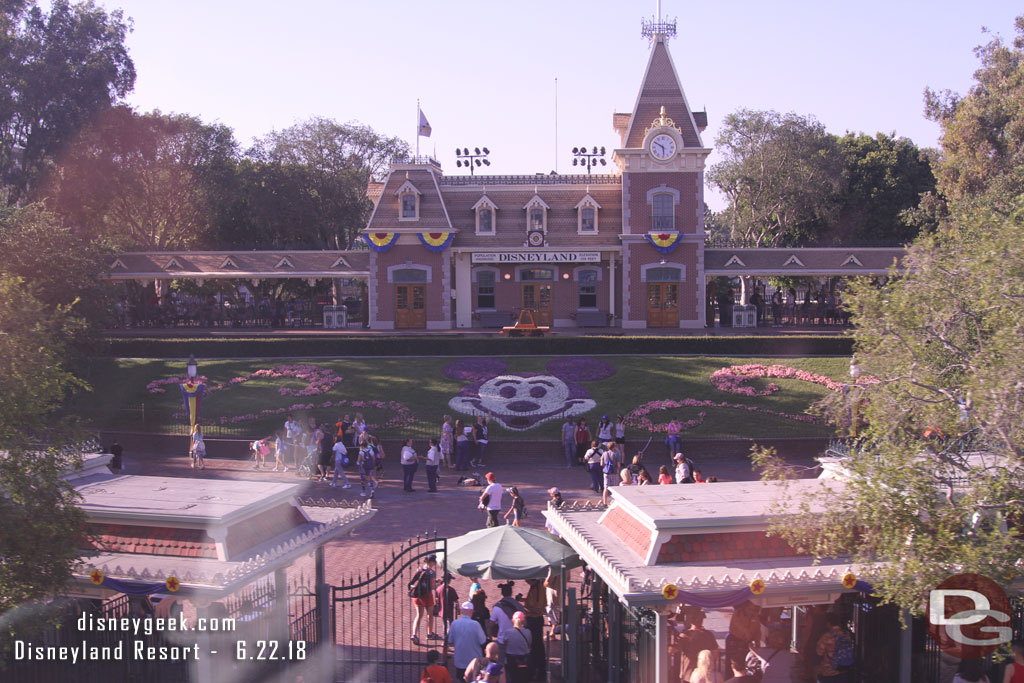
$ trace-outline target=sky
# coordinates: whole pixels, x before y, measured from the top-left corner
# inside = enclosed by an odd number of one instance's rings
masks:
[[[365,2],[361,0],[269,2],[262,0],[97,0],[109,10],[122,8],[135,26],[127,42],[139,76],[127,101],[141,111],[185,113],[230,126],[244,148],[256,138],[315,116],[365,124],[386,135],[403,137],[415,148],[417,100],[433,128],[432,136],[420,138],[420,153],[436,156],[447,175],[464,174],[455,164],[455,147],[489,147],[492,174],[571,173],[573,146],[605,146],[609,151],[617,145],[611,114],[633,109],[649,54],[649,41],[640,36],[641,19],[656,14],[656,1],[520,0],[511,3],[459,0]],[[920,146],[937,147],[939,128],[923,116],[923,89],[967,91],[978,63],[972,48],[989,40],[982,27],[1010,42],[1019,3],[991,0],[978,2],[865,0],[858,3],[786,1],[774,2],[662,0],[662,15],[677,20],[677,36],[668,44],[691,109],[707,109],[709,121],[702,143],[711,148],[725,116],[743,108],[813,115],[832,133],[881,131],[911,138]],[[725,206],[722,198],[709,191],[705,198],[715,211]]]

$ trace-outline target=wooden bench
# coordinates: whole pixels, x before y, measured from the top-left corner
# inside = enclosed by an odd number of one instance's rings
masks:
[[[492,311],[492,312],[478,312],[480,327],[485,328],[500,328],[512,324],[513,320],[513,316],[511,312]]]
[[[575,318],[577,327],[605,327],[609,326],[608,315],[605,311],[578,311]]]

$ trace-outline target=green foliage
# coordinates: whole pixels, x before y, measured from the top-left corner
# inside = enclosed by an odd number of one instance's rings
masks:
[[[33,2],[5,2],[0,9],[0,183],[6,190],[8,204],[21,202],[29,195],[52,160],[59,155],[83,125],[132,90],[136,71],[124,45],[129,26],[120,10],[108,13],[91,2],[71,3],[66,0],[54,0],[46,14]]]
[[[244,337],[198,338],[113,338],[109,339],[108,354],[115,357],[150,358],[187,358],[191,353],[208,358],[258,357],[265,358],[382,356],[477,355],[509,356],[528,355],[671,354],[769,355],[779,357],[824,356],[849,356],[852,352],[852,339],[842,336],[752,336],[656,337],[605,336],[524,338],[502,338],[496,334],[492,337],[473,337],[459,338],[406,335],[391,337],[346,335],[337,337],[320,335],[305,337],[290,336],[249,338]]]
[[[909,250],[903,265],[908,270],[880,287],[865,281],[853,283],[847,302],[857,319],[855,357],[862,379],[845,393],[828,396],[820,407],[833,422],[858,437],[842,462],[850,474],[842,495],[829,496],[828,512],[788,520],[778,529],[794,544],[825,556],[853,553],[859,562],[880,563],[873,578],[881,597],[917,612],[927,591],[949,575],[965,572],[981,573],[1005,585],[1020,573],[1024,542],[1020,537],[1023,506],[1024,466],[1024,380],[1019,367],[1024,348],[1024,211],[1005,219],[995,212],[979,216],[973,224],[919,239]]]
[[[84,235],[128,249],[162,249],[187,248],[207,237],[216,221],[220,204],[225,199],[225,186],[232,181],[238,149],[231,130],[224,125],[209,125],[187,115],[139,114],[124,105],[107,111],[84,129],[61,160],[46,190],[55,211]]]
[[[997,37],[974,51],[982,63],[974,75],[975,83],[964,97],[948,91],[937,92],[930,89],[926,91],[926,116],[942,125],[942,156],[937,171],[939,189],[944,196],[968,212],[978,199],[1007,213],[1013,208],[1013,198],[1024,192],[1024,14],[1016,19],[1016,36],[1011,46]]]

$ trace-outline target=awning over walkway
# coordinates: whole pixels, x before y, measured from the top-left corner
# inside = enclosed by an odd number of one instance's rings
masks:
[[[367,278],[369,274],[369,251],[340,251],[226,251],[130,252],[119,255],[111,259],[106,278],[114,280],[221,279],[271,279],[294,278],[302,279]]]
[[[901,248],[860,248],[839,247],[831,248],[707,248],[704,252],[705,276],[842,276],[884,275],[893,264],[901,262],[907,250]]]

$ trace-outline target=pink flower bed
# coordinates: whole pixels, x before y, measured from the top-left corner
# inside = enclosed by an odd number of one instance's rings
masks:
[[[821,385],[833,391],[839,391],[843,388],[841,384],[825,376],[781,365],[746,364],[722,368],[711,375],[711,382],[717,389],[734,394],[752,397],[765,396],[776,393],[781,389],[776,383],[768,383],[764,389],[760,390],[746,383],[751,379],[760,377],[767,378],[794,379]]]
[[[649,418],[650,414],[658,411],[682,408],[723,408],[761,413],[792,420],[810,423],[818,423],[817,418],[809,415],[799,415],[786,413],[756,406],[752,406],[688,398],[680,400],[666,399],[650,402],[642,405],[625,415],[627,425],[644,429],[651,432],[668,432],[669,423],[655,423]],[[681,423],[682,430],[691,429],[702,424],[707,413],[703,411],[698,414],[698,418]]]
[[[225,383],[210,384],[208,378],[200,376],[198,381],[207,385],[205,392],[207,394],[257,378],[283,378],[288,377],[302,380],[307,383],[303,389],[295,389],[288,387],[279,387],[279,395],[303,397],[325,394],[344,379],[331,370],[311,365],[297,364],[295,365],[282,365],[267,369],[262,369],[245,376],[238,376]],[[147,384],[148,393],[165,393],[164,385],[176,385],[186,381],[186,376],[154,380]]]

